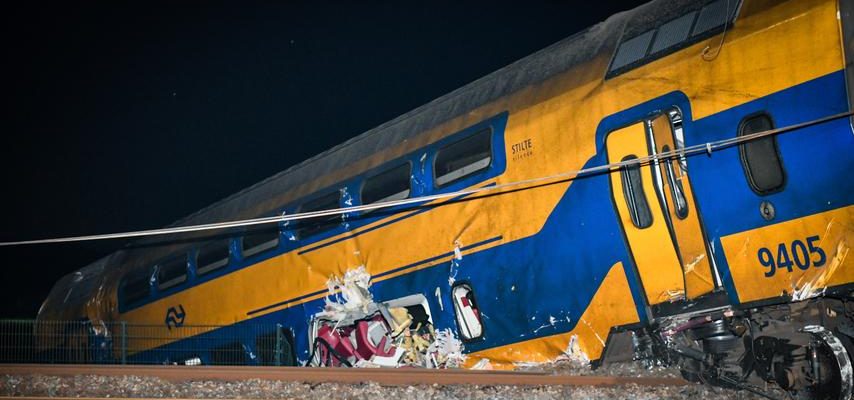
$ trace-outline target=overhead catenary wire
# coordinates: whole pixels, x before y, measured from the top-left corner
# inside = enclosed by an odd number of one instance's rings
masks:
[[[550,184],[617,169],[635,164],[642,165],[656,161],[705,153],[709,155],[715,151],[760,138],[792,131],[806,127],[854,115],[851,110],[841,113],[783,127],[690,146],[624,161],[612,163],[540,177],[475,188],[398,200],[315,211],[258,218],[228,221],[223,222],[156,229],[89,235],[30,240],[0,242],[0,247],[27,245],[48,244],[143,237],[226,229],[293,221],[408,205],[428,203],[435,200],[450,199],[482,193],[495,192],[511,188],[519,189],[531,185],[529,189],[546,184]]]

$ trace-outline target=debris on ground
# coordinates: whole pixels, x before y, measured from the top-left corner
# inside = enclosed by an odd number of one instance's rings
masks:
[[[450,329],[436,330],[433,325],[425,298],[419,295],[388,302],[375,302],[370,291],[371,278],[363,266],[345,272],[344,278],[333,277],[327,283],[329,294],[326,299],[324,310],[314,316],[312,325],[313,341],[309,364],[313,366],[339,366],[373,368],[388,367],[456,368],[461,366],[464,360],[462,344]]]

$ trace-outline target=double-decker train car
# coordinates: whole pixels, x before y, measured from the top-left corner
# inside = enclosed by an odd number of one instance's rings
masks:
[[[854,89],[854,3],[844,0],[657,0],[611,18],[382,125],[175,223],[182,226],[346,208],[342,213],[263,226],[144,239],[62,279],[44,303],[38,319],[88,321],[117,338],[116,322],[173,333],[168,342],[137,342],[128,359],[158,362],[181,361],[181,346],[195,346],[194,363],[213,363],[222,349],[260,353],[252,326],[276,325],[285,328],[285,344],[298,364],[310,359],[317,328],[314,316],[324,309],[328,280],[362,265],[371,276],[373,300],[416,308],[438,329],[449,329],[462,340],[469,365],[488,358],[495,367],[552,360],[569,351],[585,355],[594,366],[632,355],[678,365],[688,379],[749,389],[767,381],[805,397],[848,398],[852,384],[850,357],[854,335],[854,263],[848,253],[854,241],[854,132],[849,111]],[[394,206],[354,212],[346,207],[391,202]],[[209,330],[180,331],[191,324],[211,326]]]

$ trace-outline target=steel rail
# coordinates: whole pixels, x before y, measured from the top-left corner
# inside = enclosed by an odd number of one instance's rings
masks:
[[[138,376],[155,377],[173,382],[209,380],[234,381],[253,379],[315,383],[352,383],[375,382],[382,385],[396,386],[415,385],[502,385],[535,386],[561,385],[570,386],[620,386],[629,384],[643,386],[681,386],[689,383],[679,378],[651,377],[590,376],[557,375],[546,372],[490,371],[460,369],[449,369],[445,370],[406,368],[395,369],[351,368],[264,367],[232,366],[90,365],[23,364],[0,364],[0,374],[17,375],[71,376],[88,375],[111,376]]]

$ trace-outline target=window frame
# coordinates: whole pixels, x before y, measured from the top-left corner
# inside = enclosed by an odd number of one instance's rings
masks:
[[[267,229],[262,226],[254,232],[250,230],[244,231],[239,238],[239,248],[242,259],[255,256],[269,251],[278,248],[282,241],[282,232],[281,228],[277,223],[275,231],[275,239],[268,240],[255,245],[255,246],[248,248],[244,248],[245,238],[248,236],[259,235],[262,233],[267,233]],[[272,234],[273,230],[268,229]]]
[[[483,313],[476,299],[476,293],[471,283],[467,281],[458,281],[451,287],[450,294],[452,303],[454,310],[455,322],[457,323],[460,340],[465,343],[473,342],[483,340],[486,328],[484,322]],[[460,309],[454,294],[456,290],[461,287],[466,287],[472,295],[472,300],[474,307],[478,312],[478,321],[480,325],[480,334],[472,337],[467,337],[463,333],[463,329],[460,325],[464,318],[460,313]],[[471,332],[470,328],[466,329]]]
[[[152,286],[151,279],[152,271],[151,267],[147,267],[142,270],[130,271],[123,276],[120,281],[118,290],[120,299],[120,309],[126,309],[130,305],[135,304],[151,296]],[[128,281],[137,277],[142,278],[141,281],[146,282],[148,288],[147,292],[143,295],[129,300],[127,291]]]
[[[474,176],[480,175],[493,168],[496,157],[496,152],[494,148],[495,138],[493,125],[489,124],[481,129],[477,129],[474,133],[470,133],[440,146],[433,155],[431,163],[433,187],[437,189],[442,189],[470,178]],[[485,132],[489,140],[488,149],[489,147],[489,162],[486,166],[450,180],[441,184],[438,181],[439,177],[437,174],[437,160],[442,151],[457,144],[473,138]]]
[[[247,365],[250,360],[246,346],[239,340],[235,340],[210,348],[209,352],[210,360],[210,365],[218,366],[243,365]]]
[[[685,220],[688,216],[690,212],[689,206],[685,194],[684,185],[682,180],[676,178],[675,168],[681,168],[681,163],[680,156],[666,158],[658,162],[663,165],[665,171],[663,174],[668,183],[669,190],[673,203],[673,212],[679,220]],[[662,146],[662,152],[667,153],[675,150],[671,148],[666,144]],[[672,166],[676,163],[677,167]]]
[[[738,144],[739,157],[743,172],[748,185],[752,191],[758,195],[763,196],[778,193],[783,191],[787,185],[788,181],[788,177],[780,151],[776,133],[762,138]],[[746,148],[749,144],[754,143],[758,140],[763,140],[767,138],[772,141],[772,144],[780,172],[781,180],[779,184],[772,188],[764,190],[756,185],[750,166]],[[760,117],[766,117],[770,123],[770,131],[778,128],[771,114],[764,110],[744,116],[738,125],[737,137],[742,137],[745,135],[744,130],[748,122]],[[763,131],[757,131],[752,133],[765,132]]]
[[[189,256],[184,252],[182,255],[177,255],[163,259],[163,260],[155,264],[156,285],[158,290],[166,290],[180,285],[188,281],[189,277]],[[161,275],[164,266],[170,266],[171,268],[173,262],[178,262],[179,260],[183,260],[183,274],[165,281],[161,281]]]
[[[227,267],[231,262],[232,254],[231,241],[229,238],[217,241],[213,241],[203,244],[197,248],[194,257],[196,276],[204,276]],[[225,244],[227,252],[226,257],[205,265],[200,265],[199,259],[203,249],[221,243]],[[221,263],[225,260],[225,264],[214,266],[216,264]]]
[[[662,18],[663,22],[644,26],[640,29],[633,29],[630,36],[626,36],[625,32],[621,35],[614,48],[610,58],[604,79],[608,80],[665,57],[734,28],[739,18],[743,5],[743,0],[734,0],[734,8],[731,15],[725,17],[724,24],[714,26],[701,32],[695,32],[703,10],[718,0],[706,0],[695,9],[687,9],[681,15]],[[695,13],[686,39],[669,46],[653,51],[661,27],[691,13]],[[641,58],[618,67],[614,68],[614,62],[623,43],[630,41],[647,33],[653,32],[645,53]]]
[[[640,163],[633,163],[628,165],[624,165],[620,167],[620,184],[622,188],[624,200],[633,226],[638,229],[646,229],[653,225],[654,221],[652,210],[646,195],[646,190],[643,184],[643,171]],[[630,197],[628,188],[635,188],[630,182],[630,168],[636,171],[639,184],[640,196],[646,206],[646,213],[648,216],[648,223],[641,225],[640,213],[637,212],[638,208],[632,206],[638,197],[634,196]],[[640,159],[634,154],[630,154],[622,157],[621,162]],[[637,192],[635,189],[633,193]]]
[[[359,204],[364,205],[373,204],[381,202],[388,197],[374,201],[375,202],[367,203],[364,200],[364,191],[368,181],[372,179],[401,167],[406,166],[408,167],[408,172],[407,176],[408,182],[408,194],[402,199],[407,199],[412,196],[414,189],[412,182],[413,164],[411,160],[405,159],[402,163],[389,163],[395,167],[381,169],[379,172],[370,175],[361,180],[359,187]],[[362,213],[369,213],[376,210],[367,210]],[[400,198],[395,200],[401,200]]]
[[[308,234],[304,234],[305,227],[300,227],[299,223],[295,228],[291,228],[297,240],[302,240],[313,237],[319,234],[330,231],[339,227],[343,221],[343,215],[339,215],[335,218],[338,222],[332,225],[331,222],[329,227],[324,227],[316,228]],[[296,209],[298,213],[320,211],[324,210],[323,208],[316,210],[305,211],[305,206],[310,203],[315,202],[319,202],[319,200],[331,195],[335,194],[337,199],[336,208],[341,208],[341,203],[342,197],[341,188],[347,185],[342,185],[341,187],[318,196],[313,197],[299,204]],[[310,221],[314,218],[308,218],[297,221],[302,224],[306,221]],[[333,218],[329,218],[330,223]],[[323,217],[314,217],[318,219]],[[315,221],[319,223],[323,221]]]

